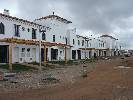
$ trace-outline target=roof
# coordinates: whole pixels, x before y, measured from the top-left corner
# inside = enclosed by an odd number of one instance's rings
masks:
[[[56,15],[47,15],[49,16],[42,17],[38,19],[35,19],[35,21],[38,20],[46,19],[45,20],[50,18],[54,18],[59,21],[63,22],[67,24],[72,23],[72,22],[65,19]]]
[[[34,22],[33,22],[26,20],[15,17],[8,15],[7,15],[0,13],[0,16],[2,16],[6,18],[12,19],[18,21],[24,22],[37,26],[41,26],[46,28],[50,28],[49,27],[43,26]]]
[[[112,39],[119,40],[113,37],[114,36],[107,35],[103,35],[99,37],[108,37]]]

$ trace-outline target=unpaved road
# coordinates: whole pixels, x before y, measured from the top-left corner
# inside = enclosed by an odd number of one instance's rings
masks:
[[[59,85],[57,86],[47,87],[43,89],[38,89],[22,91],[4,93],[0,93],[0,100],[133,100],[133,58],[131,57],[129,58],[123,59],[119,59],[121,58],[105,61],[98,61],[95,65],[96,67],[92,72],[88,73],[88,77],[84,78],[80,77],[77,81],[77,82],[69,84],[68,83]],[[125,66],[123,69],[123,67],[118,68],[120,67],[117,66]],[[128,67],[129,68],[124,68],[126,67]]]

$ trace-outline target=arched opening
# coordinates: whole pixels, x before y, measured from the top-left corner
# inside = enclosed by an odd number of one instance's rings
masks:
[[[5,34],[5,27],[3,23],[1,21],[0,26],[0,34]]]
[[[42,33],[42,40],[46,40],[46,34],[44,33]]]

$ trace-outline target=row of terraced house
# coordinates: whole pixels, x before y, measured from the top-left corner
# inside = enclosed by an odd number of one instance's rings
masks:
[[[86,37],[79,35],[76,33],[76,29],[70,29],[69,26],[70,26],[72,22],[58,16],[54,14],[39,18],[34,20],[33,22],[18,18],[10,16],[9,11],[4,9],[4,13],[0,13],[0,63],[11,63],[9,64],[16,63],[35,62],[39,62],[40,57],[42,61],[57,61],[72,60],[85,59],[85,58],[89,59],[93,57],[98,57],[115,56],[119,55],[119,47],[118,39],[108,35],[102,35],[98,38],[94,37]]]

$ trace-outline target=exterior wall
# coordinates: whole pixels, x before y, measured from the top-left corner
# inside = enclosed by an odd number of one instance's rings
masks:
[[[13,53],[12,58],[13,59],[12,62],[14,63],[19,62],[20,63],[28,62],[32,62],[36,61],[34,62],[39,62],[39,48],[37,46],[25,45],[15,45],[13,46],[12,55]],[[20,53],[16,56],[15,54],[17,54],[14,52],[18,52]],[[26,49],[24,50],[26,51],[22,52],[22,48]],[[28,53],[27,49],[31,49],[30,50]],[[33,50],[34,49],[37,51],[33,52]],[[18,51],[16,51],[16,48],[18,48]],[[33,54],[35,57],[35,61],[33,56]],[[14,59],[17,58],[18,57],[18,59]]]
[[[0,24],[1,22],[4,24],[5,28],[5,34],[0,34],[0,39],[7,38],[15,38],[22,39],[33,40],[35,39],[32,39],[32,28],[36,29],[36,38],[35,40],[40,40],[50,42],[54,42],[53,39],[53,35],[55,35],[55,43],[57,43],[66,44],[66,38],[67,40],[67,44],[70,45],[72,47],[67,48],[67,59],[69,60],[73,60],[75,59],[72,59],[72,51],[74,50],[76,51],[75,60],[76,60],[79,59],[78,50],[81,52],[81,59],[85,59],[85,54],[88,59],[95,56],[93,55],[96,54],[96,56],[105,56],[104,52],[106,52],[106,56],[114,56],[115,54],[118,55],[119,45],[119,44],[115,39],[108,37],[100,37],[100,39],[90,37],[86,37],[80,36],[76,34],[76,29],[69,29],[69,24],[64,23],[53,18],[44,19],[40,20],[36,20],[35,23],[39,24],[39,25],[35,25],[30,23],[17,20],[9,18],[6,18],[2,16],[0,16]],[[12,52],[13,54],[13,58],[12,62],[14,63],[17,62],[21,63],[26,62],[39,62],[39,46],[31,45],[19,45],[15,44],[14,43]],[[47,59],[50,61],[51,61],[51,48],[56,49],[58,49],[58,55],[57,60],[64,60],[65,56],[65,48],[60,46],[53,46],[51,47],[47,47],[48,49]],[[46,30],[45,35],[46,33],[46,40],[42,40],[42,32],[39,31],[41,27],[39,26],[40,25],[44,26],[41,30],[45,30],[46,28],[46,26],[51,28],[50,30]],[[19,34],[20,32],[20,37],[16,37],[15,35],[15,31],[14,24],[20,25]],[[11,45],[8,43],[1,43],[0,41],[0,45]],[[22,48],[26,49],[24,53],[22,53]],[[84,45],[82,45],[82,43],[84,40]],[[28,52],[29,48],[31,50]],[[28,29],[30,29],[29,33],[28,30]],[[18,54],[16,53],[17,51],[18,53]],[[18,59],[15,58],[18,57]],[[110,50],[105,50],[108,49]],[[86,47],[86,51],[85,49]]]
[[[32,28],[37,29],[36,34],[37,40],[39,40],[41,35],[39,31],[39,26],[37,25],[30,24],[26,22],[25,23],[23,22],[18,21],[10,19],[7,20],[7,18],[0,17],[0,22],[2,22],[5,26],[5,34],[0,34],[0,38],[13,38],[11,37],[22,39],[32,39]],[[16,37],[15,35],[15,31],[14,24],[20,25],[19,31],[20,35],[20,37]],[[28,29],[29,27],[30,31],[28,33]],[[24,26],[24,32],[22,29]]]
[[[50,31],[46,32],[46,41],[51,42],[53,42],[53,35],[55,35],[55,42],[58,43],[64,43],[65,44],[66,43],[66,39],[67,37],[66,36],[68,24],[63,23],[53,19],[46,19],[48,20],[43,20],[35,21],[36,23],[46,26],[48,26],[52,29]]]

